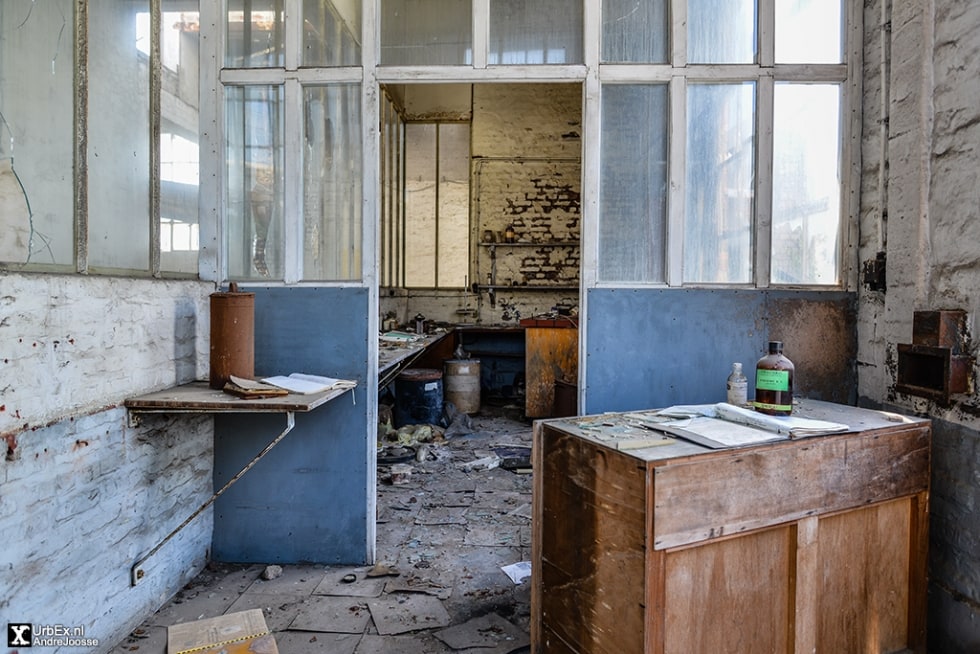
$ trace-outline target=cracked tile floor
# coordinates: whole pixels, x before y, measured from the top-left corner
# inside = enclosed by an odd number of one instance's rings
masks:
[[[265,565],[213,563],[114,648],[111,653],[166,654],[167,626],[260,607],[281,654],[428,654],[457,653],[503,654],[529,652],[530,582],[515,583],[501,567],[530,560],[531,506],[531,475],[500,467],[470,470],[466,464],[497,454],[506,459],[531,448],[531,423],[503,415],[477,415],[472,418],[473,433],[418,447],[428,451],[424,461],[410,460],[411,473],[397,484],[391,482],[392,462],[378,463],[377,572],[398,573],[368,577],[369,566],[284,565],[281,577],[263,580]]]

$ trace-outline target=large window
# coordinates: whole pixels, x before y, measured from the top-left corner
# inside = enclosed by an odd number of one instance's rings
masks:
[[[361,3],[344,0],[257,0],[253,2],[227,0],[225,16],[225,66],[221,72],[224,102],[224,165],[225,193],[222,231],[225,270],[218,273],[231,279],[291,282],[307,281],[346,281],[360,279],[362,270],[363,140],[360,74]]]
[[[28,0],[5,0],[0,9],[0,266],[7,268],[141,275],[198,274],[199,99],[199,17],[194,0],[161,0],[156,16],[148,0],[126,3],[95,0],[82,4],[61,0],[39,3]],[[77,54],[72,41],[76,23],[86,26],[88,47]],[[71,110],[83,90],[86,102]],[[75,66],[85,69],[85,76],[75,77]]]
[[[687,18],[668,25],[666,2],[641,3],[617,0],[602,4],[602,99],[598,278],[600,282],[666,284],[671,286],[736,285],[840,286],[840,258],[843,221],[841,112],[847,72],[843,59],[842,2],[809,0],[789,3],[772,0],[682,0]],[[766,15],[772,28],[759,29]]]
[[[465,288],[469,266],[469,123],[407,123],[405,131],[405,218],[404,244],[405,286],[418,288]]]

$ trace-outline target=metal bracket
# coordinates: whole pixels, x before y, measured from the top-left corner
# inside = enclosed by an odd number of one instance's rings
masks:
[[[193,513],[141,558],[135,562],[131,570],[131,585],[135,586],[147,575],[143,567],[146,561],[157,553],[160,549],[215,501],[221,495],[235,483],[285,437],[295,426],[295,413],[289,410],[286,414],[287,423],[285,429],[241,470],[230,479],[222,488],[217,491]]]

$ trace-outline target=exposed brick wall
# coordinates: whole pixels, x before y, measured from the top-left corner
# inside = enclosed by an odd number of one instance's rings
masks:
[[[205,512],[144,565],[148,576],[136,588],[130,585],[131,566],[211,495],[213,420],[208,416],[146,418],[141,427],[129,428],[122,402],[129,396],[207,376],[208,283],[0,273],[0,445],[0,530],[5,536],[0,556],[0,618],[85,627],[86,637],[99,639],[105,652],[168,598],[205,564],[211,537],[211,513]]]

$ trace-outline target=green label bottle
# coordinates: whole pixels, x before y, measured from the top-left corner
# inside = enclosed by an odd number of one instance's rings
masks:
[[[769,353],[758,361],[756,367],[756,391],[754,405],[755,410],[770,415],[790,415],[792,411],[793,391],[794,364],[782,354],[783,344],[779,341],[770,341],[768,345]]]

